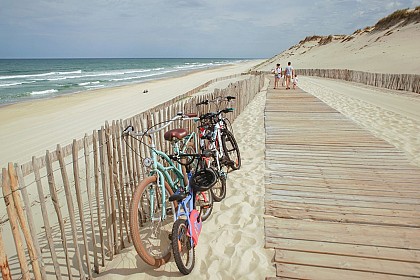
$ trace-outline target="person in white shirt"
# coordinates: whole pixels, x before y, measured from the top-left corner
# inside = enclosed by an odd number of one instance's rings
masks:
[[[275,69],[274,72],[275,77],[274,75],[275,80],[274,85],[274,89],[278,88],[278,83],[282,75],[282,67],[281,69],[280,64],[277,64]]]
[[[292,66],[291,67],[291,62],[288,62],[288,66],[286,67],[284,72],[286,81],[286,89],[290,89],[290,87],[291,79],[294,74],[294,70]]]
[[[298,78],[296,74],[295,73],[293,80],[293,89],[296,89],[296,87],[298,83]]]

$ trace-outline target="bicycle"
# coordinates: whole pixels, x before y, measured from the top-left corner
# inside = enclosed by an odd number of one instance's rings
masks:
[[[178,192],[172,195],[169,199],[169,201],[177,201],[178,207],[176,214],[176,220],[173,225],[171,237],[174,259],[179,271],[185,275],[189,274],[193,270],[195,263],[195,248],[198,243],[198,238],[201,232],[203,219],[200,212],[196,209],[196,194],[208,191],[214,186],[218,179],[215,171],[211,168],[203,168],[205,169],[196,170],[189,181],[189,185],[188,192]],[[202,155],[198,155],[200,160],[202,159]]]
[[[156,147],[154,134],[164,129],[177,120],[191,120],[196,119],[196,114],[187,114],[179,113],[163,125],[155,129],[152,127],[143,132],[134,132],[132,125],[123,130],[123,136],[131,136],[145,145],[149,148],[151,157],[143,159],[143,165],[149,169],[149,176],[143,179],[135,189],[129,208],[129,219],[130,231],[134,246],[140,257],[148,264],[155,267],[158,267],[169,261],[171,255],[170,250],[170,241],[168,237],[171,230],[172,224],[175,220],[174,214],[177,205],[169,201],[169,197],[179,188],[186,188],[188,181],[186,177],[185,168],[179,163],[175,164],[167,154],[157,149]],[[182,154],[186,152],[189,142],[197,136],[194,132],[189,134],[186,129],[173,129],[164,133],[165,140],[172,142],[174,154]],[[147,136],[151,144],[146,144],[142,139]],[[159,162],[157,158],[163,159],[163,163]],[[189,159],[188,165],[195,159]],[[141,137],[140,141],[137,137]],[[161,125],[161,123],[155,125]]]
[[[200,147],[202,151],[207,150],[212,151],[212,156],[206,158],[205,163],[208,166],[213,166],[218,170],[218,174],[220,178],[219,184],[211,189],[212,191],[213,199],[217,202],[221,201],[226,195],[226,184],[227,174],[230,170],[228,169],[236,170],[240,168],[241,162],[239,148],[233,135],[227,128],[226,130],[225,122],[220,115],[224,113],[232,112],[233,108],[227,108],[214,113],[207,113],[200,116],[200,120],[201,124],[199,125],[200,133]],[[205,104],[209,104],[207,100],[197,104],[197,106]]]
[[[229,106],[231,101],[237,99],[232,96],[223,97],[219,96],[212,100],[206,100],[202,102],[196,104],[197,108],[201,105],[207,105],[210,103],[215,103],[217,108],[216,113],[208,113],[200,116],[200,120],[204,119],[208,119],[207,128],[211,127],[214,129],[213,133],[214,141],[218,140],[216,132],[214,126],[217,126],[218,131],[219,131],[223,141],[218,143],[222,143],[223,151],[220,152],[221,157],[225,154],[229,160],[224,163],[230,164],[232,169],[236,170],[240,169],[241,163],[241,159],[238,145],[235,138],[233,134],[233,129],[230,120],[223,115],[230,112],[233,112],[234,109],[230,107],[220,110],[220,104],[225,101]],[[201,130],[201,136],[203,136],[204,130],[202,126]],[[203,141],[201,141],[201,145],[203,145]]]

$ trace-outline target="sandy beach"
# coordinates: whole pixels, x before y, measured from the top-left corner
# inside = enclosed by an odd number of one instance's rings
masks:
[[[196,251],[196,264],[192,273],[182,279],[263,279],[268,276],[275,276],[275,270],[271,262],[275,251],[264,249],[264,183],[265,131],[264,127],[265,89],[255,97],[255,98],[246,109],[235,121],[233,125],[234,132],[240,148],[242,159],[242,166],[240,170],[230,173],[227,182],[227,197],[219,203],[215,203],[213,211],[209,219],[203,223],[203,229]],[[182,276],[178,270],[173,260],[158,269],[154,269],[144,264],[132,245],[112,261],[108,263],[97,279],[169,279]]]
[[[222,77],[245,72],[262,61],[260,60],[252,60],[245,63],[204,70],[192,73],[185,76],[112,88],[94,90],[50,99],[23,103],[0,107],[0,143],[2,143],[0,150],[0,166],[5,166],[9,162],[17,162],[21,164],[30,161],[32,156],[41,156],[45,154],[45,150],[54,150],[57,144],[64,146],[70,143],[74,139],[79,139],[93,130],[98,129],[108,121],[128,118],[173,98],[218,77]],[[225,83],[213,84],[212,87],[225,87]],[[146,88],[149,93],[142,93]]]

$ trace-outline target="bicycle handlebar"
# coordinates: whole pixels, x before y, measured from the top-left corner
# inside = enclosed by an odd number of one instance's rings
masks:
[[[208,105],[209,101],[208,100],[204,100],[204,101],[197,103],[196,106],[204,105]]]
[[[222,113],[227,113],[232,112],[235,110],[232,108],[226,108],[224,109],[219,111],[215,113],[213,112],[207,113],[201,116],[200,115],[200,120],[209,119],[210,119],[219,115]]]
[[[207,158],[213,156],[213,151],[209,150],[205,150],[201,152],[203,153],[183,154],[185,153],[179,154],[171,154],[167,156],[172,160],[176,161],[182,165],[190,165],[194,160],[195,159]],[[182,159],[185,158],[190,158],[187,162],[183,162]]]
[[[217,97],[212,100],[205,100],[196,104],[196,106],[204,105],[208,105],[211,102],[215,103],[223,101],[231,102],[229,101],[233,100],[237,98],[233,96],[228,96],[224,97],[218,96],[220,97]]]
[[[154,129],[147,129],[146,131],[142,132],[136,132],[134,131],[134,127],[131,125],[127,127],[123,130],[123,136],[127,136],[130,135],[140,137],[138,136],[150,135],[162,130],[167,127],[173,122],[177,120],[196,120],[200,119],[198,118],[196,113],[188,113],[184,114],[183,112],[178,112],[176,115],[169,120],[163,125],[158,128]]]

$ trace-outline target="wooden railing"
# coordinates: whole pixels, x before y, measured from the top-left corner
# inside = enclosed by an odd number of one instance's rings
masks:
[[[54,278],[58,279],[87,278],[91,279],[93,273],[100,273],[107,261],[111,260],[131,243],[128,221],[128,207],[134,189],[147,173],[141,164],[140,158],[148,155],[147,149],[137,141],[129,140],[128,145],[121,136],[121,131],[129,124],[140,130],[168,119],[178,112],[195,112],[195,104],[203,100],[221,96],[231,95],[236,97],[235,111],[230,115],[232,121],[238,116],[261,89],[264,83],[264,75],[252,75],[231,84],[226,88],[202,95],[196,93],[219,79],[210,81],[186,93],[149,110],[125,120],[115,120],[88,134],[83,139],[73,140],[72,144],[64,147],[59,146],[53,151],[46,151],[45,156],[32,158],[32,161],[23,164],[11,163],[2,169],[2,185],[4,206],[0,202],[0,208],[7,208],[7,216],[0,221],[0,267],[3,279],[39,279]],[[169,144],[163,140],[163,132],[156,136],[158,149],[169,150]],[[15,252],[6,252],[4,244],[14,243]],[[184,127],[191,131],[195,129],[197,124],[184,122]],[[228,79],[238,77],[234,75],[222,79]],[[216,108],[209,107],[210,112]],[[174,124],[167,128],[173,128]]]

